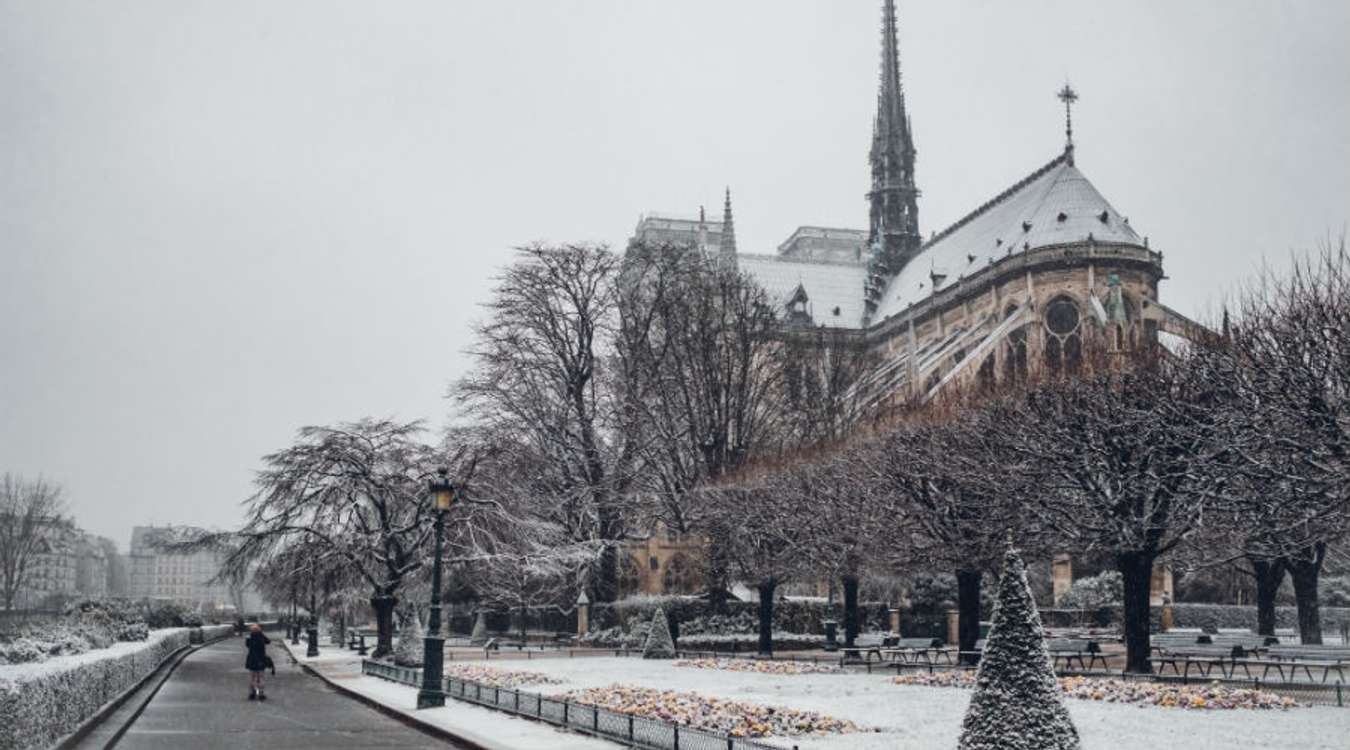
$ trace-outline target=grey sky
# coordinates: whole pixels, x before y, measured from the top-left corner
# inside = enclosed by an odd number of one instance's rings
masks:
[[[299,425],[387,415],[444,423],[446,385],[463,370],[469,325],[511,246],[534,240],[623,242],[643,210],[694,212],[732,186],[741,252],[768,253],[800,223],[865,228],[868,148],[878,65],[879,4],[876,0],[613,2],[80,2],[0,1],[0,466],[63,483],[80,524],[125,546],[132,523],[234,524],[261,454],[286,445]],[[1062,146],[1062,110],[1053,93],[1069,78],[1082,96],[1074,114],[1079,166],[1166,258],[1163,300],[1200,316],[1267,257],[1275,264],[1341,230],[1350,214],[1349,2],[900,1],[901,63],[918,152],[923,233],[940,229],[1054,156]]]

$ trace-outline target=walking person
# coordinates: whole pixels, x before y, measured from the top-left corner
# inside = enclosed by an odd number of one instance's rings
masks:
[[[269,661],[266,652],[266,645],[271,642],[263,633],[259,624],[255,623],[250,626],[250,632],[245,641],[247,652],[245,665],[250,673],[250,689],[249,700],[266,700],[263,682],[263,673]]]

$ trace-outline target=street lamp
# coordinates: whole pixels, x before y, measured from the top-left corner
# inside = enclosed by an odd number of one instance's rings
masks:
[[[435,538],[430,615],[424,641],[423,668],[423,682],[417,698],[417,708],[438,707],[445,705],[443,677],[443,650],[444,638],[440,635],[441,621],[441,576],[444,516],[456,499],[456,487],[448,481],[448,469],[440,468],[429,484],[429,491],[436,514],[434,529]]]
[[[319,657],[318,640],[318,614],[316,597],[315,572],[311,568],[310,575],[310,614],[307,632],[308,645],[306,651],[306,657]]]

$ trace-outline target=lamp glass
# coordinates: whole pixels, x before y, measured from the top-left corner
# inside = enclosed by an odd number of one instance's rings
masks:
[[[454,497],[453,488],[446,486],[438,486],[433,493],[435,508],[442,511],[449,510],[453,502]]]

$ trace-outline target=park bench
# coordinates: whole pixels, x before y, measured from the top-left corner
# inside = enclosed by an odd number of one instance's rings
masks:
[[[1051,639],[1046,642],[1053,664],[1057,667],[1062,662],[1064,669],[1071,669],[1074,661],[1078,662],[1079,668],[1086,671],[1099,662],[1103,670],[1107,669],[1107,663],[1099,645],[1096,641],[1084,639]]]
[[[1193,667],[1200,676],[1208,677],[1217,669],[1224,678],[1236,676],[1236,671],[1240,666],[1248,677],[1253,677],[1248,666],[1254,662],[1254,653],[1240,645],[1202,644],[1191,644],[1165,648],[1160,654],[1153,657],[1154,663],[1158,665],[1158,673],[1163,674],[1165,669],[1170,666],[1175,674],[1188,678]]]
[[[1318,645],[1271,646],[1257,663],[1264,667],[1262,679],[1266,677],[1273,668],[1283,681],[1290,681],[1299,670],[1303,670],[1310,681],[1314,680],[1313,669],[1322,670],[1322,682],[1326,683],[1331,672],[1335,671],[1342,682],[1345,682],[1345,669],[1350,666],[1350,647]],[[1286,668],[1289,672],[1287,678],[1285,672]]]
[[[930,663],[933,656],[943,650],[943,645],[940,639],[928,637],[914,637],[910,638],[889,638],[889,642],[869,649],[867,657],[869,662],[874,655],[878,661],[889,661],[901,663]]]

